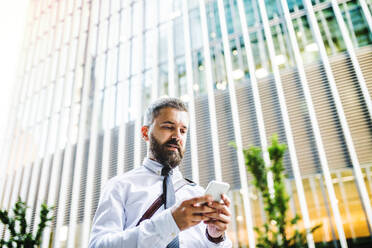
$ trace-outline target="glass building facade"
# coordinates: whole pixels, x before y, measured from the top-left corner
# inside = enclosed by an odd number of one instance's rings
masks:
[[[323,225],[312,235],[308,235],[308,247],[359,247],[371,245],[372,215],[371,203],[372,193],[372,0],[139,0],[30,0],[25,34],[21,53],[6,142],[3,147],[0,180],[0,209],[9,209],[20,195],[32,208],[27,217],[33,231],[37,228],[39,207],[42,202],[56,206],[53,224],[45,230],[41,247],[87,247],[91,222],[100,197],[101,187],[112,177],[140,166],[147,149],[139,132],[144,110],[151,101],[162,96],[176,96],[188,103],[191,121],[186,153],[181,169],[185,176],[205,186],[212,179],[227,181],[232,187],[229,195],[232,200],[232,222],[228,234],[235,247],[254,247],[256,237],[252,227],[262,225],[265,219],[261,197],[252,187],[251,177],[247,174],[241,149],[253,145],[267,148],[271,136],[276,132],[280,140],[288,145],[285,161],[290,202],[290,217],[299,214],[302,218],[298,228],[307,228],[319,224]],[[0,237],[10,236],[5,227],[0,224]],[[235,140],[238,151],[228,144]]]

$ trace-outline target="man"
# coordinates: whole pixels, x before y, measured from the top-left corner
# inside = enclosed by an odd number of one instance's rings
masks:
[[[89,247],[94,248],[112,247],[135,248],[158,248],[179,247],[183,248],[212,247],[232,247],[231,242],[225,234],[231,215],[229,209],[230,201],[222,194],[223,203],[213,202],[211,196],[204,196],[204,190],[192,183],[186,183],[178,168],[184,155],[189,121],[187,106],[177,98],[162,98],[150,105],[145,116],[145,123],[141,130],[143,139],[147,142],[147,156],[144,160],[143,165],[124,174],[113,178],[106,184],[101,196],[93,222]],[[154,208],[156,202],[160,202],[160,208]]]

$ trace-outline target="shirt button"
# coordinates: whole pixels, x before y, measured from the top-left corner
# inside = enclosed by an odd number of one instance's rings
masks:
[[[176,236],[175,233],[171,233],[171,236],[174,237]]]

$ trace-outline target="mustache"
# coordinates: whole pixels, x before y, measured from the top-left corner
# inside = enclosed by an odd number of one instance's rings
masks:
[[[181,147],[180,142],[173,138],[174,139],[172,139],[165,143],[165,145],[177,145],[180,149]]]

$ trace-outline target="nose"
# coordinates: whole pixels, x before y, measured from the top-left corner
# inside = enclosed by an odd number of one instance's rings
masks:
[[[175,128],[177,129],[174,129],[174,131],[172,135],[172,138],[174,138],[178,140],[181,140],[182,134],[181,135],[181,130],[179,128]]]

